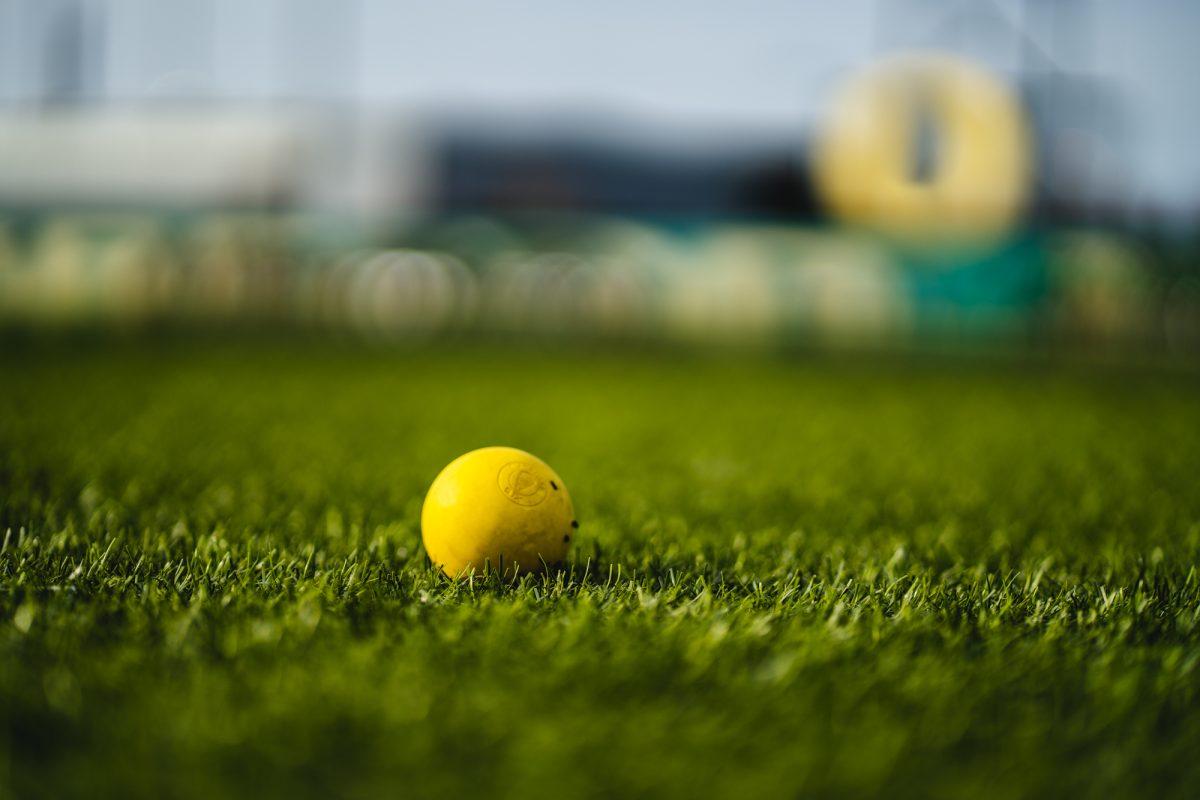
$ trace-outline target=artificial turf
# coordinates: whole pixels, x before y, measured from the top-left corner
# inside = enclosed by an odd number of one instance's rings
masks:
[[[980,365],[965,359],[623,352],[466,345],[412,349],[250,341],[68,346],[22,342],[0,354],[0,789],[1,796],[669,796],[1194,796],[1200,781],[1200,390],[1194,373],[1007,360]],[[518,445],[545,458],[569,484],[582,526],[566,569],[550,576],[452,582],[430,571],[420,545],[419,512],[425,488],[455,455],[486,444]]]

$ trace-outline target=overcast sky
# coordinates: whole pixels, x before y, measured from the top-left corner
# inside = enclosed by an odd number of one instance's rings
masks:
[[[841,74],[875,56],[896,49],[940,45],[964,49],[1002,70],[1016,68],[1031,50],[1049,54],[1062,68],[1094,77],[1121,104],[1133,141],[1126,157],[1138,190],[1161,202],[1189,208],[1200,206],[1200,155],[1195,133],[1200,127],[1200,93],[1194,85],[1199,65],[1200,3],[1181,0],[1083,2],[1079,0],[1003,0],[997,3],[923,0],[690,0],[681,3],[656,0],[518,0],[0,0],[0,99],[23,101],[45,92],[53,64],[77,65],[84,95],[124,101],[187,93],[238,100],[292,97],[344,100],[370,105],[500,111],[516,115],[558,110],[688,124],[698,121],[800,134],[816,118]],[[82,52],[70,55],[64,42],[82,42]],[[76,16],[76,31],[62,21]]]

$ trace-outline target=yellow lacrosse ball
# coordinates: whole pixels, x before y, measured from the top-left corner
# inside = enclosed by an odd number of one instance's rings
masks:
[[[421,523],[423,543],[431,561],[452,578],[487,568],[504,572],[536,571],[564,560],[577,526],[573,505],[562,479],[545,463],[529,453],[511,447],[487,447],[468,452],[449,463],[434,480],[424,500]]]

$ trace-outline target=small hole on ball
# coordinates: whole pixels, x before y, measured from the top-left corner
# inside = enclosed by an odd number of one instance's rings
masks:
[[[570,535],[568,535],[570,534],[564,535],[563,540],[565,542],[569,542],[570,540]]]
[[[558,488],[556,482],[552,481],[550,481],[550,485],[551,485],[553,489],[557,491]]]

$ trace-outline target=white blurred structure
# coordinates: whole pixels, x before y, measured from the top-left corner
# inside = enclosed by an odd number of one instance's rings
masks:
[[[387,115],[341,115],[320,106],[279,110],[200,107],[58,107],[36,113],[18,110],[0,114],[0,206],[98,206],[181,208],[297,208],[354,213],[369,218],[374,214],[403,212],[415,208],[426,191],[421,167],[428,163],[418,131]]]

